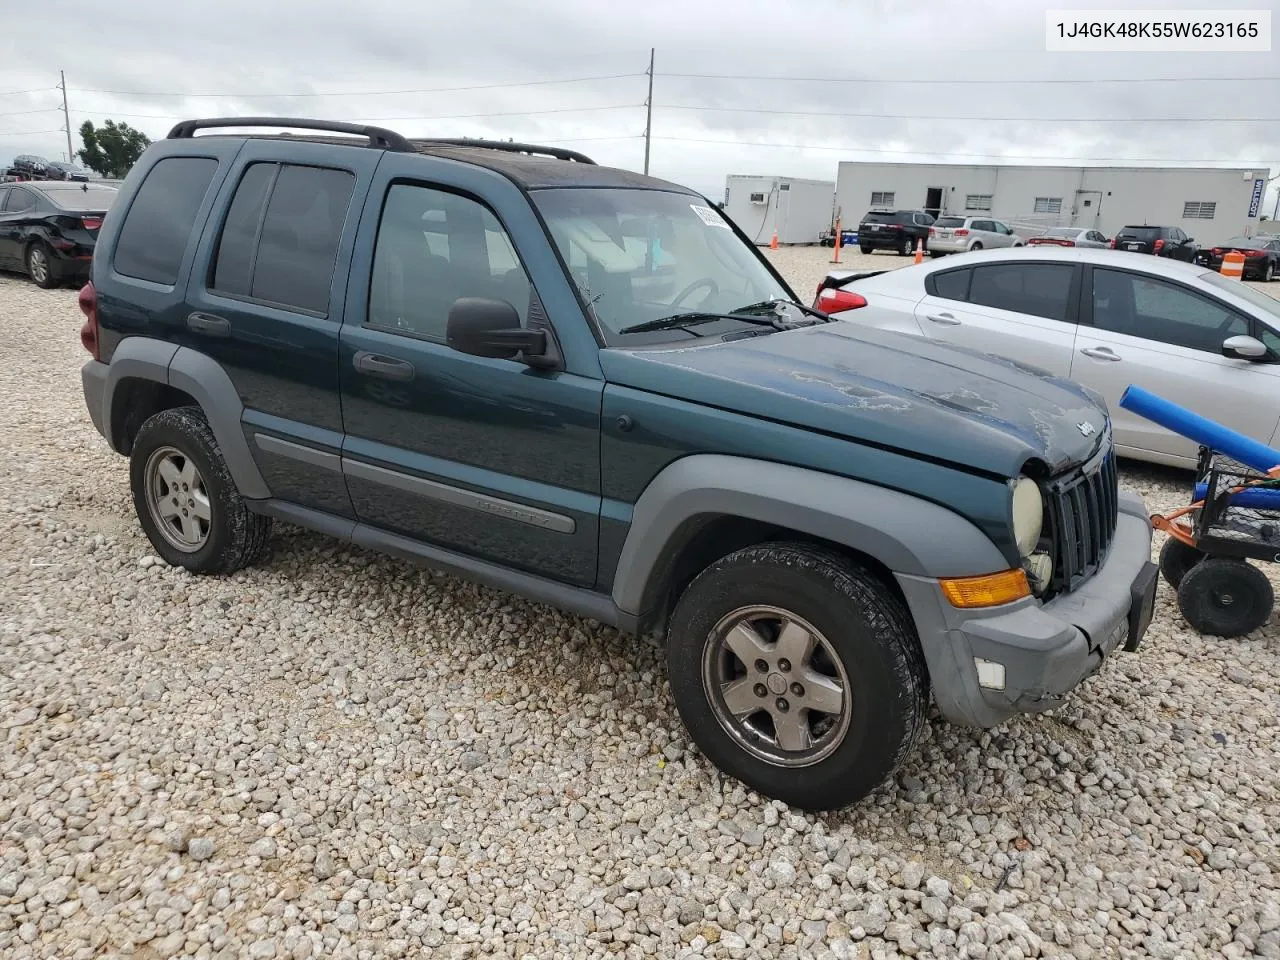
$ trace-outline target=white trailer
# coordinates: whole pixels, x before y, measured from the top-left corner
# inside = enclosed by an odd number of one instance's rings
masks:
[[[834,206],[835,182],[773,176],[729,175],[726,179],[724,211],[752,241],[760,245],[769,245],[776,230],[779,244],[816,244],[822,233],[831,227]]]

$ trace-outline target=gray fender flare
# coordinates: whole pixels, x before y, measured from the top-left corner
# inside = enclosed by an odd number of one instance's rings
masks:
[[[642,616],[650,582],[672,558],[666,548],[683,525],[699,516],[730,515],[780,526],[848,546],[874,558],[894,573],[934,577],[974,575],[1008,568],[1008,561],[978,526],[950,510],[905,493],[843,477],[789,465],[722,455],[690,455],[669,465],[652,480],[634,506],[630,527],[617,564],[612,592],[615,605],[626,613]]]
[[[108,442],[118,451],[117,439],[110,435],[115,390],[125,378],[136,378],[167,384],[192,396],[203,410],[240,494],[249,500],[270,498],[270,492],[253,458],[241,426],[243,407],[237,390],[227,374],[215,360],[200,352],[148,337],[128,337],[119,344],[109,363],[104,395],[105,426]]]

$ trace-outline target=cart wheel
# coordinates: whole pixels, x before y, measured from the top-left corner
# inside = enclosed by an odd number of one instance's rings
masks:
[[[1200,633],[1228,638],[1242,636],[1260,627],[1268,621],[1274,602],[1274,592],[1269,580],[1259,569],[1241,560],[1210,557],[1195,565],[1185,573],[1178,589],[1178,602],[1180,610],[1190,625]]]
[[[1168,584],[1176,590],[1189,570],[1205,559],[1205,554],[1197,549],[1181,542],[1173,537],[1169,537],[1161,549],[1159,559],[1159,568]]]

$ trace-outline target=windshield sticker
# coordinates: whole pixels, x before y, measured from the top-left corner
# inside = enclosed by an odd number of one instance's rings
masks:
[[[705,225],[729,229],[729,226],[717,212],[708,206],[695,204],[690,204],[691,208]]]

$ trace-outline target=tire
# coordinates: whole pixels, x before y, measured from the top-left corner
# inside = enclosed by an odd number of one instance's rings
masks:
[[[1189,570],[1206,558],[1204,553],[1170,536],[1162,546],[1159,557],[1159,568],[1166,581],[1176,591]]]
[[[1275,265],[1274,261],[1267,261],[1264,267],[1261,277],[1262,282],[1273,282],[1275,275]]]
[[[912,748],[923,725],[928,695],[927,671],[912,621],[899,596],[873,575],[831,550],[798,543],[770,543],[742,549],[707,568],[687,587],[672,613],[667,640],[669,679],[677,710],[696,745],[719,769],[765,795],[806,810],[832,810],[858,802],[892,774]],[[814,649],[803,667],[788,661],[778,639],[784,623],[790,623],[792,639],[809,637]],[[734,715],[725,702],[724,692],[736,686],[751,713]],[[819,689],[838,710],[823,710],[793,705],[813,698]],[[728,636],[736,636],[739,650],[748,642],[746,659],[729,650]],[[792,721],[783,735],[773,718]],[[741,631],[740,623],[751,624],[755,633]]]
[[[865,255],[869,255],[873,252],[873,248],[868,245],[859,245],[859,250],[861,254]]]
[[[929,255],[931,259],[936,259],[940,258],[945,255],[941,252],[936,252],[930,251]]]
[[[198,573],[230,573],[256,562],[267,553],[272,520],[250,511],[238,492],[203,412],[198,407],[189,406],[163,410],[142,423],[130,453],[130,477],[135,512],[154,549],[168,563]]]
[[[43,243],[38,241],[29,245],[25,259],[26,269],[33,282],[42,289],[50,289],[57,286],[48,249]]]
[[[908,239],[904,239],[897,250],[898,256],[907,256],[911,255],[915,247],[909,238]]]
[[[1273,588],[1261,570],[1246,562],[1234,559],[1209,557],[1186,572],[1178,589],[1178,605],[1185,619],[1199,633],[1229,638],[1245,635],[1263,626],[1270,616],[1274,602]]]
[[[983,249],[983,245],[980,241],[976,241],[968,248],[970,252],[974,251],[978,251]]]

